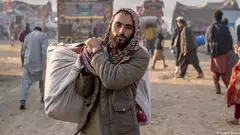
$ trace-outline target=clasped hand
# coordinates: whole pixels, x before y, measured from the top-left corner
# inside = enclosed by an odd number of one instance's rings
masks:
[[[86,45],[91,49],[92,53],[95,53],[102,49],[102,45],[103,41],[101,38],[92,37],[94,38],[90,38],[84,42],[85,44]]]

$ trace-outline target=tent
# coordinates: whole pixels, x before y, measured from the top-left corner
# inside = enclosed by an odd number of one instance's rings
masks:
[[[191,6],[185,5],[179,2],[176,3],[175,8],[173,12],[172,23],[172,27],[170,28],[174,29],[176,24],[175,21],[175,20],[178,16],[182,16],[184,17],[186,21],[190,23],[192,27],[194,32],[205,32],[206,28],[213,22],[213,15],[216,10],[226,9],[230,9],[235,10],[239,9],[238,2],[237,4],[236,0],[224,0],[226,1],[215,3],[206,3],[202,5],[198,6]]]

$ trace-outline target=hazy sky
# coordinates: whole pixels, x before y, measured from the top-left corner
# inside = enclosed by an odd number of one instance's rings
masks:
[[[136,6],[142,4],[144,0],[114,0],[114,11],[118,10],[119,8],[126,7],[136,9]],[[170,21],[171,19],[172,13],[177,0],[163,0],[165,4],[164,12],[166,20]],[[207,2],[220,2],[225,0],[178,0],[178,1],[187,5],[199,5],[203,4]],[[48,0],[18,0],[21,1],[22,1],[33,4],[42,4],[47,2]],[[53,10],[56,11],[56,1],[58,0],[49,0],[50,1],[53,3]],[[237,0],[239,4],[240,4],[240,0]]]

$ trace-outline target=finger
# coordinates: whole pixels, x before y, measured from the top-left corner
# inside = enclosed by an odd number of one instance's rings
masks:
[[[98,38],[96,37],[92,37],[93,40],[96,40]]]
[[[85,41],[84,42],[85,45],[89,45],[88,44],[91,39],[90,37],[89,39],[88,39]]]
[[[65,44],[61,42],[62,43],[58,43],[57,46],[60,46],[65,45]]]
[[[100,37],[96,38],[102,41],[104,40]]]

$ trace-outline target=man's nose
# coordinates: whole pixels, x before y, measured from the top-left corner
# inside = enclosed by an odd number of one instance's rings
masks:
[[[126,28],[122,27],[119,29],[119,33],[117,34],[124,34],[125,29]]]

